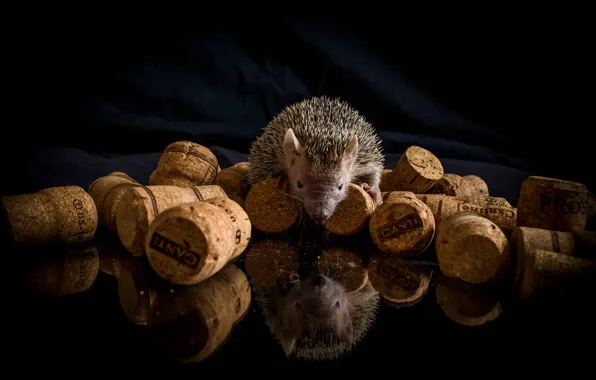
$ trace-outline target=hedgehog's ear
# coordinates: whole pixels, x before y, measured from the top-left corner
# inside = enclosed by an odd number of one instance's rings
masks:
[[[358,154],[358,139],[356,135],[354,135],[348,144],[345,150],[344,155],[344,161],[348,166],[352,166],[355,162],[356,158]]]
[[[299,155],[303,152],[303,147],[296,137],[292,129],[290,127],[286,133],[284,138],[283,145],[283,149],[285,157],[290,157],[294,155]]]

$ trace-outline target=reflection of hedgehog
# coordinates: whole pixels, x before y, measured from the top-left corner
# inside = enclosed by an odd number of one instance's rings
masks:
[[[297,358],[319,360],[335,359],[349,351],[360,342],[374,321],[379,304],[379,294],[369,283],[359,291],[346,293],[342,285],[327,276],[317,274],[301,282],[297,280],[289,284],[289,289],[264,289],[256,286],[255,299],[260,306],[271,332],[279,341],[288,357],[293,355]]]

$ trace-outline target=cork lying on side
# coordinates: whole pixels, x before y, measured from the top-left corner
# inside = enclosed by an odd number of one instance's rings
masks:
[[[393,174],[392,182],[395,190],[400,190],[411,191],[415,193],[425,193],[434,183],[442,178],[444,174],[444,169],[439,159],[432,153],[426,149],[416,146],[410,146],[401,156],[396,165],[392,170]]]
[[[376,203],[368,193],[360,186],[353,184],[349,184],[344,200],[338,204],[332,216],[324,222],[324,225],[331,233],[342,236],[346,236],[353,235],[361,231],[366,227],[370,217],[373,213],[376,207]]]
[[[90,241],[95,235],[99,223],[97,209],[93,198],[79,186],[63,186],[48,188],[35,193],[0,197],[0,213],[3,238],[10,247],[17,249],[24,249],[56,244],[64,244],[71,245]]]
[[[452,200],[471,204],[483,207],[495,206],[512,208],[511,204],[506,199],[499,197],[484,196],[464,197],[462,198],[454,196],[450,196],[443,194],[416,194],[416,196],[426,204],[430,209],[436,221],[438,221],[438,217],[441,201],[446,197]]]
[[[278,188],[276,179],[267,179],[256,184],[252,187],[246,197],[244,206],[253,226],[259,231],[267,233],[280,233],[285,231],[292,227],[297,221],[301,212],[301,202]]]
[[[248,162],[240,162],[228,168],[223,169],[216,175],[215,184],[219,185],[226,193],[229,197],[236,196],[244,199],[248,193],[250,187],[246,177],[248,172]]]
[[[465,202],[449,197],[444,197],[441,201],[437,217],[437,224],[440,225],[444,220],[457,213],[471,211],[483,216],[497,225],[506,235],[510,235],[516,227],[517,221],[517,209],[508,207],[490,206],[481,206]]]

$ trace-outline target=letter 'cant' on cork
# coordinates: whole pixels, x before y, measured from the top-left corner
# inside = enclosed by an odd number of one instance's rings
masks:
[[[157,216],[150,226],[146,237],[145,246],[146,255],[150,265],[159,276],[175,284],[190,285],[196,284],[210,277],[221,269],[231,260],[237,252],[236,237],[238,228],[223,209],[213,204],[205,202],[193,202],[179,205],[166,210]],[[238,236],[239,248],[243,245],[242,236]]]
[[[530,176],[522,183],[518,204],[518,226],[539,228],[567,232],[579,232],[584,230],[587,222],[587,209],[588,191],[586,186],[581,183],[546,177]]]
[[[331,233],[342,236],[347,236],[355,234],[363,230],[367,224],[376,207],[376,203],[368,193],[360,186],[353,184],[349,184],[344,200],[338,204],[333,214],[330,218],[325,221],[324,225]]]
[[[435,243],[437,260],[442,273],[447,276],[459,279],[472,284],[483,284],[496,283],[502,279],[510,265],[510,248],[508,239],[501,229],[494,223],[486,218],[474,212],[460,212],[450,216],[442,221],[438,228]]]
[[[215,183],[216,176],[219,171],[219,165],[216,157],[211,150],[200,144],[188,141],[179,141],[168,145],[164,150],[158,162],[156,169],[151,175],[149,181],[149,185],[153,186],[158,185],[168,185],[184,187],[211,185]]]
[[[428,248],[432,242],[435,232],[435,220],[429,207],[411,193],[397,192],[388,193],[383,202],[375,211],[369,219],[369,232],[374,243],[380,250],[405,258],[416,256]]]
[[[400,190],[411,191],[417,194],[425,193],[434,183],[442,178],[444,174],[444,169],[439,159],[432,153],[426,149],[416,146],[410,146],[399,159],[393,171],[393,182],[395,186],[395,190]]]
[[[120,203],[116,211],[117,230],[119,238],[123,246],[135,256],[142,256],[145,248],[144,244],[149,225],[162,211],[180,204],[205,200],[216,197],[226,197],[225,191],[216,185],[212,185],[188,187],[165,186],[150,186],[130,187],[124,190]]]
[[[278,188],[276,179],[266,179],[252,186],[245,199],[245,209],[249,217],[253,227],[262,232],[269,233],[280,233],[285,231],[292,227],[297,221],[301,212],[301,202],[284,191]]]
[[[66,244],[70,245],[88,242],[93,238],[98,226],[98,214],[93,198],[79,186],[63,186],[48,188],[35,193],[0,197],[0,212],[3,238],[10,247],[17,249],[25,249],[57,244]]]

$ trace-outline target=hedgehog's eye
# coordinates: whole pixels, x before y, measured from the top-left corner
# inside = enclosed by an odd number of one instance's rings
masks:
[[[343,184],[341,184],[338,186],[338,190],[342,190],[343,186]]]
[[[341,307],[340,306],[340,302],[338,301],[336,301],[335,306],[337,308]]]
[[[303,184],[299,181],[297,181],[297,186],[298,188],[302,188],[303,186]]]

